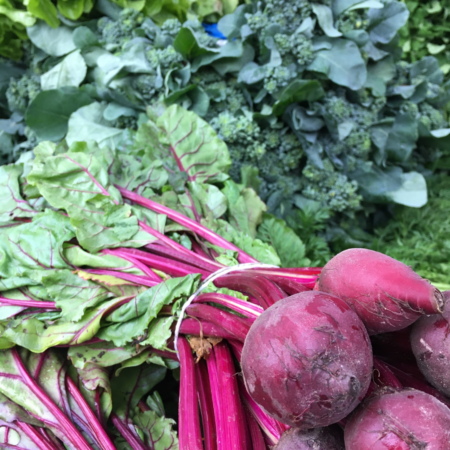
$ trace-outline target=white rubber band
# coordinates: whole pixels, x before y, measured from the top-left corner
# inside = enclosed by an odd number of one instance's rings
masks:
[[[177,322],[174,334],[174,344],[175,350],[179,359],[177,344],[177,342],[179,335],[181,324],[184,318],[186,310],[199,294],[212,282],[218,278],[225,275],[233,272],[251,269],[278,268],[278,266],[259,263],[243,263],[235,266],[225,267],[216,271],[207,277],[202,283],[194,294],[192,294],[183,306],[180,312],[180,316]]]

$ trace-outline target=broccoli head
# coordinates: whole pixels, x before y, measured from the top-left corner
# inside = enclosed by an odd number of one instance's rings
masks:
[[[349,181],[346,176],[336,171],[329,159],[323,161],[324,168],[320,169],[313,165],[308,163],[303,170],[302,174],[303,176],[304,186],[302,193],[305,197],[319,202],[324,206],[333,211],[339,212],[359,209],[362,198],[357,192],[358,188],[358,184],[354,181]]]
[[[25,113],[28,106],[41,90],[40,81],[39,77],[35,75],[24,75],[18,80],[11,78],[6,94],[9,109],[13,112]]]
[[[132,8],[126,8],[121,11],[118,21],[114,21],[106,17],[102,17],[98,22],[97,26],[101,36],[101,42],[106,50],[113,52],[121,52],[128,41],[129,42],[135,35],[136,30],[141,26],[145,18],[143,14]]]

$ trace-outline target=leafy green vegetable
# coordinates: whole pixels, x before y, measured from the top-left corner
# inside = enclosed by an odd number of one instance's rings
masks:
[[[431,1],[423,2],[406,0],[405,3],[410,13],[410,19],[400,32],[402,49],[406,58],[412,62],[417,61],[426,56],[431,55],[437,58],[442,71],[446,76],[450,72],[448,40],[448,27],[446,22],[450,9],[446,2]]]
[[[447,213],[450,202],[450,186],[447,174],[443,173],[428,180],[430,187],[428,203],[420,208],[398,207],[395,211],[393,219],[384,228],[378,227],[372,248],[401,261],[410,266],[422,276],[434,283],[450,284],[448,276],[450,251],[448,236],[449,221]]]

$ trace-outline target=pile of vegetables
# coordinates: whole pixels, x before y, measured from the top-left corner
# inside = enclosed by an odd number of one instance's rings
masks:
[[[58,25],[43,17],[20,31],[31,39],[21,47],[24,56],[18,61],[0,60],[0,146],[3,162],[12,162],[42,141],[65,142],[92,139],[101,147],[116,148],[139,127],[140,116],[149,109],[156,115],[175,103],[203,117],[216,131],[229,148],[231,159],[230,175],[235,182],[252,187],[267,205],[269,212],[286,221],[302,240],[309,239],[311,228],[321,236],[306,249],[311,259],[323,265],[330,256],[329,244],[334,250],[352,245],[390,215],[385,205],[400,204],[419,208],[427,202],[426,177],[437,168],[448,147],[449,127],[445,108],[450,98],[441,61],[425,53],[405,61],[398,32],[409,24],[407,4],[397,1],[382,2],[334,1],[322,2],[275,0],[239,5],[233,2],[177,3],[182,12],[171,13],[172,2],[157,2],[161,11],[153,3],[97,1],[89,14],[68,18],[54,10]],[[215,27],[205,23],[219,20]]]
[[[87,449],[180,450],[324,448],[328,450],[401,448],[443,450],[450,436],[449,381],[447,374],[448,297],[409,267],[381,253],[365,249],[350,249],[330,259],[323,268],[313,267],[298,236],[283,221],[265,212],[267,208],[251,187],[233,182],[227,173],[231,163],[227,147],[205,120],[175,104],[159,116],[140,117],[138,131],[124,134],[116,147],[101,147],[94,141],[42,142],[31,152],[25,152],[15,164],[0,166],[0,447],[32,450]]]

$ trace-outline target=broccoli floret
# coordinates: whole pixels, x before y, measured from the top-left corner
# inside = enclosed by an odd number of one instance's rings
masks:
[[[163,49],[152,48],[145,54],[153,70],[156,72],[159,67],[164,71],[170,68],[174,65],[183,61],[182,56],[176,51],[174,47],[171,45]]]
[[[401,105],[400,110],[401,113],[408,114],[415,118],[418,116],[419,112],[419,108],[417,104],[410,101],[406,101]]]
[[[157,79],[156,75],[140,75],[133,79],[132,83],[132,87],[136,90],[141,97],[144,102],[150,103],[157,93],[158,90],[156,86],[156,79]]]
[[[138,127],[137,122],[138,121],[137,117],[133,116],[120,116],[120,117],[113,121],[113,122],[112,126],[116,128],[125,129],[130,129],[137,130]]]
[[[41,90],[39,77],[35,75],[24,75],[18,80],[11,78],[6,94],[9,109],[14,112],[18,112],[24,114],[28,106]]]
[[[132,8],[126,8],[121,11],[119,18],[116,22],[106,17],[102,17],[97,23],[98,30],[101,34],[101,42],[104,46],[106,50],[113,52],[121,52],[128,41],[129,42],[135,35],[136,29],[141,26],[145,18],[143,14]]]
[[[290,40],[291,48],[292,53],[300,65],[306,65],[310,63],[313,59],[313,48],[311,40],[307,38],[301,33],[296,33],[291,36]]]
[[[366,158],[371,148],[371,138],[370,133],[366,130],[358,128],[353,128],[349,135],[345,140],[345,144],[349,147],[349,153],[357,157],[362,158]]]
[[[181,29],[181,24],[178,19],[167,19],[161,27],[161,31],[165,34],[170,36],[174,39],[178,34]]]
[[[252,14],[246,14],[245,16],[247,20],[247,24],[254,33],[259,33],[265,29],[269,24],[270,23],[269,18],[266,13],[265,13],[261,11],[257,11],[256,13]]]
[[[279,34],[281,33],[274,35],[274,40],[277,46],[277,48],[281,56],[285,56],[286,55],[291,51],[292,47],[291,41],[291,37],[285,34]]]
[[[309,0],[267,0],[264,12],[269,19],[269,23],[275,23],[281,26],[282,31],[289,35],[295,32],[302,22],[312,14],[312,9]]]
[[[319,202],[333,211],[341,212],[347,210],[356,210],[360,208],[362,197],[357,194],[358,184],[354,181],[348,181],[346,176],[335,171],[331,162],[327,158],[323,162],[324,166],[323,170],[319,169],[315,166],[308,164],[304,168],[302,173],[304,178],[304,188],[301,193],[306,197]]]
[[[293,76],[289,69],[283,66],[279,66],[277,67],[266,67],[266,70],[264,82],[264,87],[270,94],[286,86],[289,82],[289,81]]]
[[[338,96],[333,92],[331,91],[328,96],[324,99],[323,103],[325,111],[331,116],[338,122],[342,122],[346,120],[351,116],[352,112],[351,106],[348,101],[344,98]]]
[[[419,120],[427,129],[431,130],[435,130],[443,128],[449,128],[449,123],[445,119],[441,111],[436,109],[429,104],[424,102],[419,105],[420,116]]]
[[[368,22],[366,10],[355,10],[342,13],[337,22],[337,28],[340,32],[344,34],[349,32],[353,30],[364,30],[367,28]]]

